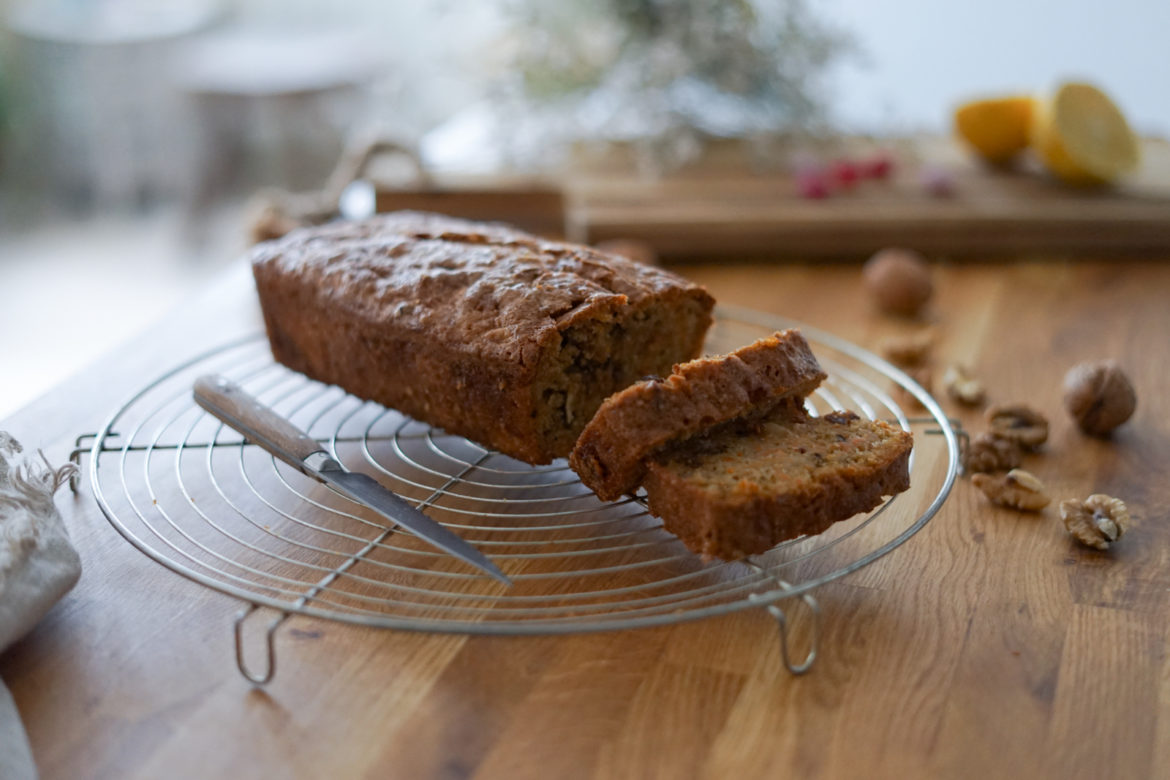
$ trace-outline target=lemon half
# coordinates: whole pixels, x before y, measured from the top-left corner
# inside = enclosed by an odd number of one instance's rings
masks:
[[[1012,96],[1000,98],[972,101],[961,105],[954,114],[956,132],[985,160],[996,165],[1006,164],[1020,152],[1027,148],[1030,142],[1035,100],[1029,96]]]
[[[1137,168],[1140,158],[1138,142],[1123,114],[1113,101],[1097,87],[1083,83],[1066,83],[1058,88],[1051,98],[1037,106],[1032,123],[1032,145],[1040,159],[1054,175],[1071,184],[1092,185],[1108,183]]]

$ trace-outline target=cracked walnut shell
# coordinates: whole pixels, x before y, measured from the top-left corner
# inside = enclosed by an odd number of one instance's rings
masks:
[[[947,393],[953,399],[968,406],[977,406],[985,400],[985,389],[981,382],[976,378],[963,366],[956,365],[948,368],[944,375],[943,382]]]
[[[929,328],[907,335],[890,337],[884,340],[881,345],[881,352],[885,358],[896,365],[903,367],[919,366],[926,363],[936,338],[935,331]]]
[[[1126,532],[1130,524],[1130,516],[1125,503],[1118,499],[1102,494],[1094,494],[1083,502],[1073,499],[1062,501],[1060,505],[1061,518],[1068,532],[1081,543],[1100,550],[1106,550]]]
[[[1015,442],[986,433],[982,433],[972,439],[966,450],[965,468],[968,473],[986,473],[1009,470],[1019,466],[1023,454]]]
[[[986,416],[991,434],[1001,438],[1013,441],[1025,449],[1034,450],[1038,448],[1047,440],[1049,427],[1046,417],[1039,412],[1023,404],[1001,404],[992,407],[987,411]]]
[[[1002,475],[973,474],[972,481],[992,503],[1020,510],[1033,512],[1038,511],[1049,504],[1051,500],[1046,493],[1042,482],[1030,472],[1020,469],[1014,469]]]

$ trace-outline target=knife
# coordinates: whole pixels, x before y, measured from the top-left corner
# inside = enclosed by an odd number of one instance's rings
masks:
[[[339,493],[373,510],[387,519],[407,529],[425,541],[480,569],[507,586],[512,581],[479,550],[413,506],[366,474],[348,471],[313,439],[242,389],[239,385],[220,375],[208,375],[197,378],[192,393],[197,404],[259,446],[303,473],[322,482]]]

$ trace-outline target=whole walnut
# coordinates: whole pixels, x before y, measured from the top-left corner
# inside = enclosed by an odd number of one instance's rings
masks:
[[[1136,407],[1136,394],[1130,380],[1113,360],[1079,363],[1067,373],[1064,382],[1064,404],[1069,414],[1084,432],[1097,436],[1106,436],[1131,417]]]
[[[919,253],[909,249],[889,248],[878,251],[863,266],[863,278],[866,286],[881,309],[886,312],[908,316],[916,316],[931,297],[933,290],[930,265]]]

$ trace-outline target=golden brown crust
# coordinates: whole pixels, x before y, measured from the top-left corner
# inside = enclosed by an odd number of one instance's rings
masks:
[[[699,352],[714,301],[703,289],[672,274],[572,244],[547,241],[504,226],[479,224],[430,214],[399,212],[361,221],[306,228],[255,248],[250,258],[274,358],[293,369],[528,462],[543,463],[567,454],[569,447],[542,426],[549,401],[536,385],[572,328],[600,322],[619,331],[631,319],[653,316],[683,331],[666,344],[655,342],[659,364],[688,359]],[[595,381],[621,382],[624,374],[612,367]],[[612,393],[616,386],[593,389]]]
[[[777,469],[763,485],[758,472],[769,464],[758,459],[722,459],[719,464],[726,467],[726,475],[714,483],[697,478],[693,469],[679,468],[677,460],[661,459],[651,462],[644,484],[651,513],[663,519],[666,529],[680,537],[690,550],[704,556],[732,560],[766,551],[786,539],[821,533],[834,523],[878,506],[884,497],[909,488],[909,457],[912,445],[912,435],[880,421],[862,421],[851,415],[827,415],[821,418],[806,418],[802,413],[781,409],[769,419],[779,418],[778,427],[795,426],[800,432],[796,435],[815,449],[817,440],[837,442],[837,435],[823,436],[840,428],[844,436],[868,441],[869,446],[864,450],[838,449],[821,441],[816,462],[824,465],[785,476],[784,468]],[[791,447],[792,427],[785,429],[785,439],[765,431],[757,435],[784,439],[784,447]],[[675,453],[674,457],[703,459],[711,455]],[[717,434],[720,439],[737,436],[734,431]],[[718,459],[722,442],[716,440],[714,450]],[[789,458],[785,452],[774,456],[784,463]]]
[[[636,489],[646,473],[647,460],[663,447],[735,418],[760,411],[786,397],[805,397],[826,377],[804,337],[796,330],[785,330],[721,357],[700,359],[676,366],[668,378],[643,381],[608,398],[585,428],[570,455],[570,465],[588,487],[604,500],[611,500]]]

